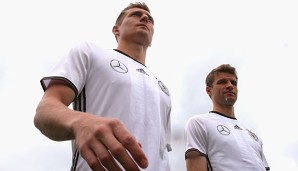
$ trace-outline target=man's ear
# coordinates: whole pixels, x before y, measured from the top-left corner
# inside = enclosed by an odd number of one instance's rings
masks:
[[[115,37],[117,42],[118,42],[118,38],[119,34],[118,26],[113,26],[112,31]]]
[[[212,92],[211,94],[211,87],[207,86],[206,86],[206,92],[209,96],[210,98],[211,96]]]

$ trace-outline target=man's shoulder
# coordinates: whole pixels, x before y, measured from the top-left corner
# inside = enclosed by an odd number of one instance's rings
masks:
[[[201,120],[203,120],[209,117],[211,115],[208,113],[203,113],[199,114],[195,114],[189,118],[187,122],[189,123],[192,122],[197,122]]]
[[[103,47],[98,45],[94,42],[88,41],[81,41],[83,42],[79,42],[75,47],[82,49],[105,49]]]
[[[192,118],[203,118],[210,117],[210,113],[199,113],[201,114],[196,114],[191,117]]]
[[[96,42],[90,41],[82,41],[74,43],[73,48],[83,49],[90,48],[103,49],[107,49],[109,48],[104,48],[104,46],[100,45],[99,46]]]
[[[206,113],[196,114],[191,117],[190,117],[186,123],[186,128],[191,129],[195,128],[193,127],[198,127],[199,125],[203,127],[209,127],[211,125],[218,124],[218,122],[223,118],[218,115],[213,114],[208,112],[209,113]]]

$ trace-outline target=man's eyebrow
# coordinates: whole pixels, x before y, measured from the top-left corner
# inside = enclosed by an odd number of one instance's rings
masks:
[[[129,12],[131,14],[140,12],[141,13],[145,13],[153,22],[154,20],[154,18],[152,16],[148,11],[144,11],[140,9],[137,9],[137,10]]]

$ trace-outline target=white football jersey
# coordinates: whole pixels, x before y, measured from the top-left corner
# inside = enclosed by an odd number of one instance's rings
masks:
[[[73,103],[73,109],[81,111],[85,111],[99,116],[116,118],[120,119],[141,144],[144,151],[149,161],[148,171],[169,171],[170,169],[168,158],[169,145],[171,130],[170,123],[171,101],[169,91],[166,86],[149,71],[146,66],[136,61],[120,51],[110,49],[110,50],[98,47],[91,43],[83,43],[72,49],[51,71],[48,75],[41,80],[43,88],[46,89],[51,79],[59,79],[67,81],[76,93],[77,97]],[[72,170],[81,171],[87,171],[91,170],[86,162],[83,160],[75,147],[73,141],[73,159]]]
[[[237,120],[220,114],[221,113],[209,113],[197,115],[190,117],[185,127],[186,155],[188,151],[197,151],[207,158],[208,165],[208,169],[214,171],[266,171],[269,167],[263,152],[262,146],[263,144],[261,139],[254,132],[247,128]]]

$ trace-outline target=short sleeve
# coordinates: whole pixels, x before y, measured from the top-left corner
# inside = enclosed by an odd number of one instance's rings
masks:
[[[186,148],[185,150],[185,154],[187,154],[187,152],[194,150],[196,150],[204,155],[206,155],[206,129],[204,125],[204,123],[201,117],[197,116],[194,116],[188,120],[185,126],[185,144]]]

